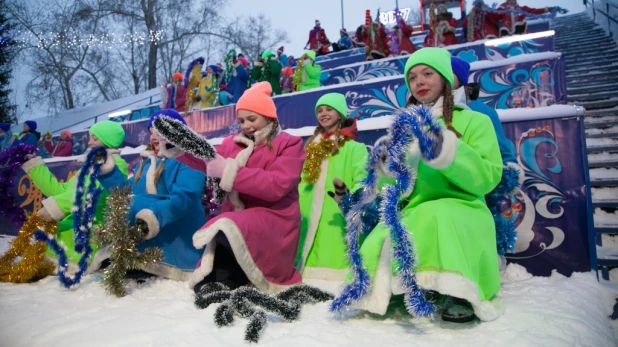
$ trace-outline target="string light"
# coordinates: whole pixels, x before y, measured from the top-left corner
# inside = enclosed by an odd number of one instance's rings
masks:
[[[156,45],[160,43],[164,37],[164,31],[160,30],[156,31],[151,30],[148,34],[138,32],[128,33],[107,33],[100,35],[91,34],[85,37],[75,32],[41,32],[37,33],[29,32],[23,32],[18,30],[13,37],[19,47],[23,48],[34,47],[41,49],[46,48],[61,47],[69,49],[93,47],[111,49],[117,46],[122,48],[126,48],[133,44],[140,46],[153,43]]]

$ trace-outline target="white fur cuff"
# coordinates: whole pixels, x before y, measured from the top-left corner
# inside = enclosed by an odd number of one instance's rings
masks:
[[[145,241],[151,239],[157,236],[160,230],[160,226],[158,221],[156,217],[152,211],[148,209],[143,209],[138,212],[136,216],[136,220],[141,220],[147,223],[148,228],[148,232],[145,237]]]
[[[239,168],[239,164],[235,159],[231,158],[227,158],[225,166],[222,175],[220,184],[220,188],[227,192],[232,192],[234,183]]]
[[[33,158],[32,158],[26,162],[22,165],[22,169],[28,174],[30,170],[38,166],[43,165],[44,165],[44,162],[41,156],[37,156]]]
[[[458,139],[455,133],[447,129],[442,132],[443,140],[441,152],[437,158],[424,162],[429,166],[435,169],[441,170],[447,168],[454,160],[457,152],[458,144]]]
[[[65,216],[65,214],[61,209],[58,204],[53,197],[50,197],[46,199],[41,202],[44,207],[55,221],[59,221],[63,219]]]
[[[101,175],[105,175],[109,173],[113,170],[116,165],[115,158],[115,156],[109,153],[108,154],[106,160],[102,166],[101,167],[100,173]]]

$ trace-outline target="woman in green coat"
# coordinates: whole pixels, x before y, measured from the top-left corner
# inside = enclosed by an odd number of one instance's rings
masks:
[[[66,245],[66,254],[71,268],[77,269],[81,254],[75,251],[72,209],[76,192],[78,173],[66,182],[60,183],[45,164],[42,158],[38,156],[29,160],[22,165],[22,169],[26,172],[36,187],[47,197],[42,203],[43,207],[37,212],[43,219],[58,221],[58,232],[56,239]],[[107,161],[101,166],[101,175],[110,172],[116,165],[126,178],[128,171],[127,162],[120,157],[120,151],[116,149],[122,144],[125,136],[124,130],[118,122],[104,121],[93,125],[89,130],[90,139],[88,144],[90,148],[103,146],[108,148]],[[90,242],[93,250],[89,264],[89,270],[95,270],[106,257],[102,252],[97,253],[98,248],[94,242]],[[104,191],[101,195],[96,210],[95,218],[98,223],[103,221],[103,211],[105,207],[105,201],[108,193]],[[47,255],[53,258],[57,257],[55,253],[48,248]],[[89,178],[85,179],[85,186],[89,185]],[[102,187],[97,181],[97,186]]]
[[[412,192],[400,199],[398,218],[413,241],[414,253],[414,273],[417,285],[424,291],[424,296],[442,310],[442,319],[455,322],[471,321],[475,316],[484,321],[494,320],[504,312],[498,294],[500,286],[494,222],[483,196],[488,193],[500,182],[502,169],[501,157],[496,137],[489,119],[468,109],[465,104],[455,104],[452,91],[453,77],[449,52],[441,48],[424,48],[411,55],[405,66],[406,83],[412,95],[411,103],[430,107],[432,116],[445,127],[438,135],[438,143],[433,150],[421,149],[416,140],[407,150],[406,164],[417,172]],[[385,314],[392,295],[411,293],[411,288],[403,288],[401,272],[391,249],[390,227],[380,223],[366,238],[360,248],[360,255],[371,279],[371,290],[351,306],[379,314]],[[428,150],[437,158],[429,160]],[[418,306],[410,304],[411,309]]]
[[[346,222],[334,199],[326,194],[335,191],[333,180],[337,178],[354,191],[361,187],[360,182],[366,175],[365,166],[367,158],[367,150],[364,144],[357,142],[358,133],[355,119],[347,119],[347,106],[345,96],[337,93],[330,93],[321,97],[316,104],[315,111],[318,121],[318,126],[306,146],[306,157],[299,187],[299,198],[302,218],[299,248],[296,260],[296,266],[304,278],[313,278],[344,281],[349,264],[346,258],[345,232]]]
[[[251,79],[259,82],[266,81],[270,83],[272,90],[272,96],[281,94],[280,80],[282,67],[276,57],[271,51],[267,50],[261,55],[261,61],[254,62],[254,66],[250,74]]]
[[[302,58],[302,75],[299,87],[298,89],[301,91],[314,89],[319,88],[321,84],[320,79],[322,68],[321,66],[315,63],[316,55],[316,51],[310,50],[306,51]]]

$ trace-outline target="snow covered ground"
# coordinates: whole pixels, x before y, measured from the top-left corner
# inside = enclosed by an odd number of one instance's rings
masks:
[[[593,273],[578,273],[569,278],[556,274],[549,278],[533,277],[518,265],[509,265],[503,276],[502,296],[506,305],[506,314],[494,322],[460,324],[410,318],[401,306],[393,308],[383,317],[350,311],[346,320],[336,318],[327,313],[327,303],[305,306],[299,321],[288,323],[271,316],[260,346],[480,346],[617,346],[618,323],[608,318],[617,293],[598,283]],[[213,321],[214,305],[205,310],[198,310],[192,305],[193,295],[184,283],[158,279],[138,285],[132,282],[130,295],[120,299],[107,296],[99,283],[100,274],[85,276],[79,288],[70,291],[60,287],[56,277],[49,277],[37,283],[17,285],[0,283],[0,346],[30,346],[242,346],[246,320],[238,319],[231,327],[217,328]],[[334,292],[339,285],[323,281],[308,282]],[[0,254],[7,250],[9,238],[0,236]]]

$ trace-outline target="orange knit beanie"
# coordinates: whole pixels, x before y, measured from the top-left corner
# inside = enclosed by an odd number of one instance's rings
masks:
[[[270,96],[272,92],[272,88],[269,82],[259,82],[254,85],[245,91],[236,104],[236,114],[240,110],[246,110],[254,112],[262,116],[270,118],[277,118],[277,111],[274,103]]]

